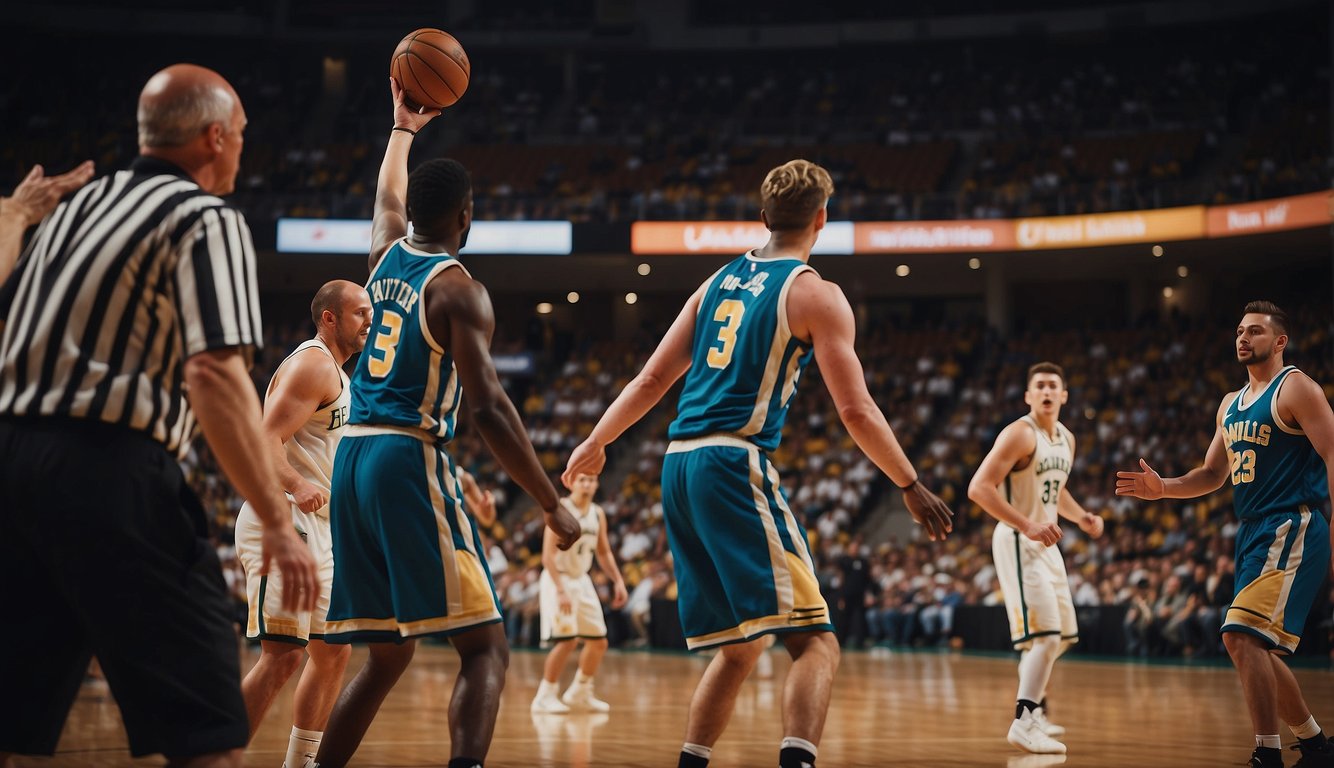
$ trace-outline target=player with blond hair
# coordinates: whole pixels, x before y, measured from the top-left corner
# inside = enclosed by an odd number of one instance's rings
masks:
[[[693,695],[679,766],[705,766],[729,718],[741,685],[757,662],[765,635],[779,634],[794,661],[785,681],[780,767],[813,766],[840,654],[826,602],[820,594],[804,530],[792,513],[769,455],[779,446],[782,427],[803,369],[815,357],[845,427],[860,447],[904,492],[908,509],[934,541],[952,529],[948,507],[923,485],[869,391],[854,347],[855,323],[851,306],[838,286],[822,279],[808,264],[811,250],[826,222],[826,204],[834,189],[828,171],[806,160],[794,160],[770,170],[761,186],[762,220],[771,234],[768,244],[740,256],[713,274],[689,299],[642,371],[631,381],[571,457],[562,479],[571,489],[580,474],[600,474],[605,464],[605,448],[653,408],[679,378],[686,377],[662,472],[664,514],[676,570],[682,626],[690,649],[720,648]]]

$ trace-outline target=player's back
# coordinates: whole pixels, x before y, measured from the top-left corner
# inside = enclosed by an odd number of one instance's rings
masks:
[[[351,425],[395,426],[422,430],[441,442],[451,440],[455,427],[455,413],[462,394],[453,360],[440,341],[433,338],[426,322],[423,294],[426,284],[443,270],[455,267],[466,270],[456,258],[446,253],[430,253],[411,247],[404,238],[390,246],[372,273],[367,288],[374,310],[369,338],[353,375]]]
[[[701,297],[692,345],[692,361],[678,405],[678,415],[668,434],[674,440],[726,433],[744,438],[769,451],[777,448],[782,427],[801,373],[813,355],[811,345],[794,337],[788,323],[786,298],[797,275],[812,270],[802,259],[762,259],[750,252],[732,261],[708,280]]]
[[[1298,370],[1291,365],[1280,371],[1261,393],[1252,393],[1248,383],[1226,408],[1222,423],[1230,464],[1230,479],[1234,493],[1234,505],[1239,517],[1246,519],[1262,517],[1272,512],[1291,511],[1303,505],[1315,505],[1329,495],[1324,463],[1303,431],[1283,422],[1279,415],[1277,402],[1280,390],[1289,376]]]

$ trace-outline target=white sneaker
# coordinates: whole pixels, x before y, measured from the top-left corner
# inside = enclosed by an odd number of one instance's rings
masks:
[[[1028,752],[1039,754],[1063,754],[1067,751],[1065,745],[1043,732],[1032,710],[1025,710],[1022,716],[1012,722],[1007,737],[1009,743]]]
[[[570,707],[563,703],[556,695],[554,687],[548,690],[545,686],[540,688],[530,707],[531,712],[537,714],[565,714],[570,712]]]
[[[607,702],[597,699],[593,694],[593,685],[574,682],[566,691],[561,698],[570,710],[579,710],[595,712],[607,712],[611,709]]]
[[[1065,727],[1051,722],[1046,716],[1044,708],[1040,707],[1033,712],[1040,729],[1047,735],[1053,737],[1058,737],[1063,736],[1066,732]]]

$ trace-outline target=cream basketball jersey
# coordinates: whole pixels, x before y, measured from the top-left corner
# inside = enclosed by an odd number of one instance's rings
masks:
[[[581,530],[581,537],[575,545],[564,551],[557,551],[555,560],[557,569],[563,576],[574,577],[585,575],[590,571],[598,543],[600,523],[600,506],[591,502],[584,513],[567,497],[560,501],[579,523]]]
[[[1020,419],[1035,431],[1036,446],[1031,461],[1024,468],[1010,472],[1000,488],[1006,499],[1019,513],[1030,520],[1045,524],[1055,522],[1058,517],[1057,508],[1059,493],[1065,486],[1072,467],[1073,453],[1071,432],[1057,421],[1053,436],[1041,429],[1031,414]]]
[[[335,452],[347,424],[350,405],[349,379],[326,346],[318,338],[301,343],[280,365],[269,384],[267,392],[271,393],[274,381],[288,360],[299,353],[312,348],[319,349],[329,357],[330,364],[338,370],[340,381],[340,393],[332,402],[321,405],[285,444],[286,455],[290,464],[303,478],[329,492]],[[327,518],[329,511],[327,504],[316,512]]]

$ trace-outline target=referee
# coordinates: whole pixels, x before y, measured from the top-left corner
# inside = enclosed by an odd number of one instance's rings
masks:
[[[279,570],[291,608],[311,610],[318,592],[314,561],[292,528],[289,507],[263,445],[258,398],[246,370],[261,337],[253,248],[244,218],[217,198],[234,190],[246,120],[238,95],[219,74],[201,67],[179,63],[153,75],[141,92],[138,109],[140,155],[128,169],[86,185],[44,219],[0,292],[0,614],[0,766],[11,753],[52,755],[92,654],[97,656],[122,714],[132,755],[163,753],[172,765],[240,766],[248,732],[230,604],[201,504],[183,480],[177,461],[200,426],[224,470],[264,522],[263,561]],[[0,217],[0,230],[25,224],[23,217]]]

